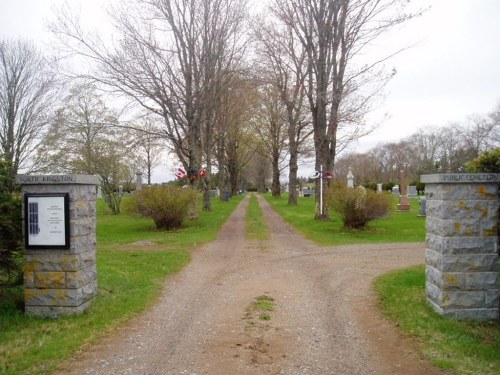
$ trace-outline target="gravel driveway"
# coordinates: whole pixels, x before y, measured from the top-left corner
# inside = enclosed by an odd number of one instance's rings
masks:
[[[375,296],[371,288],[373,278],[389,270],[424,263],[424,243],[319,247],[298,234],[259,197],[271,238],[264,241],[245,239],[245,217],[249,199],[246,197],[223,227],[215,241],[196,250],[190,263],[184,270],[168,279],[162,296],[158,303],[120,331],[109,335],[61,367],[60,374],[198,374],[238,375],[243,374],[405,374],[440,374],[437,370],[418,355],[414,344],[403,336],[393,324],[384,320],[376,306]],[[274,309],[261,319],[253,304],[260,295],[274,301]]]

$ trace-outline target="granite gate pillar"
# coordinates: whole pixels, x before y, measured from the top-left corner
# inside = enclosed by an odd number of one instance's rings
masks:
[[[75,315],[83,313],[93,300],[97,293],[96,248],[96,187],[98,180],[97,176],[79,175],[19,175],[16,179],[18,184],[22,185],[23,203],[23,222],[25,246],[24,287],[25,311],[26,315],[56,318],[63,315]]]
[[[498,189],[500,181],[500,174],[447,174],[425,175],[421,177],[421,182],[425,183],[427,225],[426,246],[426,294],[428,302],[439,315],[462,319],[472,319],[476,320],[497,319],[499,315],[499,265],[497,229],[498,217]]]

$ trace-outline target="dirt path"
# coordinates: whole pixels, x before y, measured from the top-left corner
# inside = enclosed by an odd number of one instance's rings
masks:
[[[160,301],[129,326],[110,336],[65,365],[59,374],[198,374],[228,375],[245,374],[285,374],[290,375],[315,374],[440,374],[437,370],[418,356],[412,343],[402,337],[397,328],[384,320],[375,306],[375,297],[369,286],[374,277],[391,269],[424,263],[424,244],[361,245],[336,247],[319,247],[299,235],[275,213],[263,199],[259,198],[266,222],[270,229],[271,239],[266,241],[246,240],[244,230],[248,198],[244,199],[222,229],[216,241],[202,247],[195,252],[192,262],[180,273],[170,278]],[[269,313],[270,320],[259,319],[258,313],[250,308],[256,297],[265,295],[274,299],[274,310]]]

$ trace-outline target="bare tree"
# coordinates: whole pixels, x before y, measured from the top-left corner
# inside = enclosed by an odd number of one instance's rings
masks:
[[[382,58],[368,64],[357,66],[355,60],[377,37],[410,17],[401,11],[407,1],[396,0],[274,0],[272,11],[277,20],[291,30],[293,37],[300,43],[307,53],[306,71],[307,77],[305,83],[314,132],[314,140],[316,151],[316,168],[333,169],[335,158],[339,147],[348,143],[365,133],[355,124],[361,124],[365,114],[370,108],[370,101],[384,86],[393,73],[384,74],[379,67],[387,57]],[[342,126],[348,126],[346,135],[341,137]],[[315,217],[321,216],[318,210]],[[361,87],[367,92],[362,92]]]
[[[119,42],[112,48],[106,46],[98,39],[84,32],[76,19],[68,11],[60,13],[52,28],[70,52],[86,56],[96,63],[98,70],[89,76],[129,97],[147,109],[161,116],[164,120],[164,133],[185,168],[200,169],[203,159],[207,164],[207,174],[204,180],[204,208],[210,211],[210,176],[212,156],[214,112],[220,99],[219,94],[230,79],[241,56],[242,46],[238,37],[245,14],[246,0],[145,0],[121,6],[113,15],[115,24],[121,35]]]
[[[119,185],[129,185],[135,171],[136,163],[134,152],[134,145],[128,131],[118,127],[118,119],[111,109],[107,107],[93,85],[89,84],[75,85],[70,91],[69,95],[64,98],[64,106],[59,109],[44,138],[37,150],[39,165],[44,166],[40,170],[45,172],[95,174],[99,176],[101,188],[105,199],[113,213],[120,213],[121,194],[117,194]]]
[[[500,143],[496,137],[499,125],[494,116],[495,112],[485,115],[469,115],[465,121],[454,123],[444,127],[427,127],[420,129],[414,134],[397,142],[380,144],[365,154],[352,154],[342,155],[336,164],[336,170],[345,175],[347,168],[351,166],[358,182],[364,183],[368,182],[397,181],[399,170],[404,166],[409,181],[418,181],[421,175],[440,172],[445,173],[458,173],[466,171],[466,165],[483,151],[496,149]]]
[[[253,129],[259,141],[256,150],[259,155],[269,160],[272,170],[272,195],[279,198],[281,195],[280,175],[283,168],[283,164],[287,155],[287,132],[285,108],[280,98],[280,94],[274,86],[261,87],[261,105],[255,116]]]
[[[165,147],[165,140],[162,136],[162,132],[156,117],[152,113],[147,113],[137,120],[139,127],[134,129],[135,137],[135,143],[140,160],[139,165],[141,172],[145,173],[147,178],[147,184],[151,186],[151,181],[154,168],[159,165],[162,155],[162,151]]]
[[[9,189],[13,188],[14,177],[20,169],[28,167],[30,160],[43,132],[50,120],[55,100],[54,92],[56,88],[54,74],[49,70],[50,63],[35,47],[32,43],[20,40],[0,40],[0,152],[11,166],[9,176]]]
[[[233,195],[237,193],[239,179],[240,181],[241,171],[248,163],[255,153],[255,148],[251,147],[253,141],[250,124],[252,116],[258,104],[258,97],[255,83],[246,76],[235,75],[230,84],[221,90],[221,100],[215,112],[214,147],[218,170],[218,186],[221,192],[231,192]],[[221,194],[221,199],[224,199],[224,194]]]
[[[286,112],[289,160],[289,204],[297,204],[298,186],[297,171],[301,150],[312,133],[310,122],[305,114],[306,110],[304,104],[306,93],[304,83],[307,75],[305,67],[307,54],[300,41],[295,40],[290,25],[285,25],[284,30],[279,29],[269,22],[260,19],[254,28],[256,37],[260,46],[259,55],[263,57],[261,65],[265,75],[263,79],[269,81],[276,89],[280,93],[280,97]]]
[[[500,131],[500,122],[495,121],[495,112],[490,113],[492,114],[486,115],[473,114],[467,117],[466,121],[458,128],[463,138],[465,148],[470,151],[472,158],[476,158],[485,150],[493,148],[498,143]]]

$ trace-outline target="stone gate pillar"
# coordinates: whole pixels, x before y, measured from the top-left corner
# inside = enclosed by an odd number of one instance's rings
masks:
[[[437,174],[421,176],[421,182],[425,183],[427,225],[426,246],[426,294],[428,302],[439,315],[463,319],[497,319],[499,315],[499,291],[498,278],[499,272],[497,234],[498,206],[498,189],[500,181],[500,174]]]
[[[96,187],[98,180],[97,176],[79,175],[18,175],[16,181],[22,186],[23,202],[23,221],[25,249],[24,284],[25,314],[29,315],[55,318],[62,315],[72,315],[81,314],[91,303],[97,293],[96,248]]]

